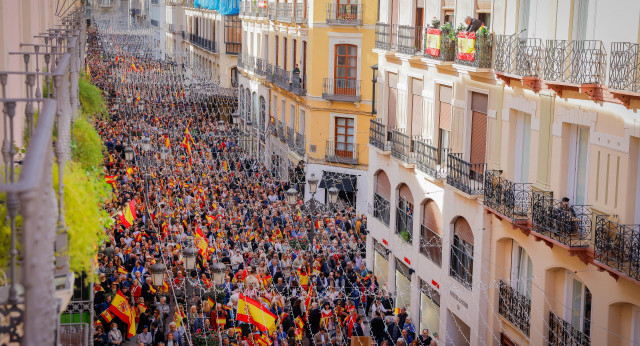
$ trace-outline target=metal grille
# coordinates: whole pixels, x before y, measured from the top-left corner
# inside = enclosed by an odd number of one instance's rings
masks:
[[[325,150],[325,160],[331,162],[347,164],[354,165],[358,165],[359,153],[359,143],[354,143],[343,149],[338,148],[335,140],[327,140]]]
[[[495,40],[494,63],[494,70],[501,72],[521,76],[538,76],[542,75],[542,67],[544,60],[545,51],[541,39],[529,38],[523,39],[515,35],[496,35]]]
[[[457,64],[466,65],[481,68],[491,68],[492,60],[492,53],[493,39],[492,35],[488,35],[484,36],[477,35],[475,41],[475,52],[474,59],[471,61],[458,59],[457,55],[458,51],[458,47],[456,44],[456,58],[455,60]]]
[[[322,98],[328,100],[351,102],[357,102],[361,100],[360,90],[361,80],[345,79],[336,79],[324,78],[323,83],[323,87]]]
[[[390,220],[390,202],[386,199],[377,193],[374,193],[374,208],[373,213],[374,217],[381,221],[385,225],[389,226]]]
[[[436,148],[430,145],[432,141],[428,140],[416,140],[414,143],[414,149],[416,153],[416,161],[418,170],[419,170],[427,174],[436,179],[441,179],[446,178],[447,174],[447,164],[446,166],[447,157],[450,152],[450,148]]]
[[[486,163],[470,163],[462,159],[462,154],[458,153],[450,153],[447,158],[448,173],[447,178],[447,184],[448,184],[469,195],[483,195],[484,191],[483,183],[484,179],[484,172],[486,168]]]
[[[391,142],[391,155],[396,158],[406,163],[415,163],[415,153],[413,153],[413,148],[412,141],[410,137],[403,132],[405,131],[400,129],[396,129],[392,131]]]
[[[421,51],[422,46],[423,28],[422,26],[409,26],[399,25],[398,30],[397,48],[399,52],[412,55],[416,53]]]
[[[532,217],[533,231],[548,237],[570,247],[586,247],[590,245],[591,241],[591,231],[593,222],[591,209],[587,206],[583,205],[564,206],[562,202],[551,197],[547,194],[543,192],[533,191]]]
[[[612,42],[611,47],[610,70],[609,85],[610,89],[627,91],[640,93],[640,54],[639,45],[635,43],[621,42]]]
[[[358,3],[359,4],[340,4],[328,3],[326,9],[326,23],[330,24],[351,25],[362,25],[362,21],[363,5]]]
[[[376,23],[375,36],[375,48],[386,50],[390,50],[390,25],[385,23]]]
[[[636,280],[640,281],[640,225],[622,225],[609,220],[606,216],[598,215],[596,218],[596,225],[594,258],[600,262],[623,273]]]
[[[585,334],[571,325],[569,322],[565,321],[551,311],[550,310],[549,325],[549,333],[548,338],[550,346],[566,345],[577,346],[590,346],[590,336]]]
[[[526,183],[517,183],[501,177],[502,171],[498,170],[489,170],[485,172],[484,193],[484,204],[490,208],[505,216],[513,221],[520,220],[529,220],[531,209],[532,193],[530,184]]]
[[[386,126],[379,121],[381,120],[375,119],[370,119],[370,128],[369,143],[375,147],[383,151],[388,150],[387,146],[386,133]]]
[[[529,337],[530,329],[530,324],[529,322],[531,310],[531,300],[527,297],[516,290],[510,285],[501,280],[500,279],[499,288],[499,300],[498,313],[510,322],[524,334]]]
[[[442,253],[442,237],[438,234],[425,225],[421,223],[421,234],[420,253],[424,254],[426,257],[439,267],[441,267]]]
[[[594,40],[575,40],[571,41],[561,40],[547,40],[545,47],[545,64],[544,79],[551,81],[578,84],[604,84],[606,75],[606,53],[602,41]]]
[[[305,144],[305,137],[303,134],[297,133],[295,135],[295,144],[294,151],[298,154],[302,156],[304,156],[306,151]]]

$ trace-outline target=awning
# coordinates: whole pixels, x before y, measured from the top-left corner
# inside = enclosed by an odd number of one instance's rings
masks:
[[[323,171],[322,180],[320,181],[319,188],[324,188],[328,189],[334,186],[339,190],[349,192],[354,192],[356,187],[357,176],[353,175],[335,172],[329,172]]]

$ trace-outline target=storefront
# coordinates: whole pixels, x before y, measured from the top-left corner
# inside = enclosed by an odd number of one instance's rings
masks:
[[[421,279],[420,308],[420,332],[425,329],[428,329],[430,335],[438,334],[439,330],[440,316],[440,295],[430,284],[422,280]]]
[[[387,249],[380,243],[374,239],[374,274],[377,278],[380,286],[382,288],[386,286],[388,279],[388,264],[389,266],[388,258]]]
[[[396,258],[396,268],[395,279],[396,295],[395,306],[396,308],[407,307],[407,310],[411,310],[409,308],[411,300],[411,277],[410,268],[401,261]]]

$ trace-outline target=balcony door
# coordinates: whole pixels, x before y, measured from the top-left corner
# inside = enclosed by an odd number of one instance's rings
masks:
[[[530,114],[519,112],[517,113],[516,128],[516,142],[514,178],[515,182],[522,183],[526,183],[529,181],[530,155],[531,119]]]
[[[337,0],[336,3],[337,8],[336,19],[347,20],[357,20],[358,0]]]
[[[588,163],[589,133],[589,128],[572,124],[570,134],[570,144],[568,173],[568,188],[567,195],[571,200],[571,204],[580,205],[586,204],[587,200],[587,183]]]
[[[575,328],[588,336],[590,335],[591,313],[592,295],[589,289],[570,272],[568,272],[568,282],[566,294],[567,296],[567,300],[565,304],[567,311],[565,311],[566,320]]]
[[[343,95],[356,96],[357,63],[357,46],[348,44],[336,45],[335,56],[335,69],[334,73],[335,79],[334,91],[336,95]]]
[[[448,150],[450,147],[450,138],[453,106],[452,105],[452,96],[453,92],[451,86],[441,85],[439,87],[439,121],[438,128],[439,126],[438,137],[438,163],[446,162],[446,157]]]
[[[524,249],[513,240],[512,250],[511,269],[511,286],[522,295],[530,299],[531,298],[532,278],[532,261],[530,257]]]
[[[335,155],[340,157],[349,158],[354,158],[354,137],[355,133],[354,120],[353,118],[347,118],[337,117],[335,120]]]

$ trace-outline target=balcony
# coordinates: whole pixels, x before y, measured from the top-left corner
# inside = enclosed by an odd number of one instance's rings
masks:
[[[424,51],[425,61],[429,63],[444,62],[454,62],[456,55],[456,47],[455,34],[448,26],[439,29],[433,28],[427,28],[425,33],[427,42],[426,42]]]
[[[285,22],[289,23],[292,22],[293,16],[293,4],[291,3],[277,3],[276,10],[276,14],[275,19],[278,21]]]
[[[546,84],[562,98],[564,91],[572,91],[584,93],[595,101],[602,101],[603,99],[601,86],[604,84],[606,71],[606,52],[602,41],[594,40],[575,40],[571,41],[563,40],[546,40],[545,51],[545,65],[544,76]]]
[[[374,193],[374,199],[373,216],[387,226],[389,226],[390,222],[390,203],[388,200],[377,193]]]
[[[532,196],[531,185],[527,183],[516,183],[502,177],[502,171],[494,170],[489,170],[485,172],[484,191],[484,205],[502,218],[508,219],[515,224],[526,224],[530,218],[532,201]]]
[[[640,240],[640,225],[622,225],[609,220],[606,216],[598,215],[596,218],[596,224],[594,254],[594,259],[601,263],[634,280],[640,282],[640,249],[637,244]]]
[[[255,57],[251,56],[248,57],[248,62],[246,67],[245,68],[250,71],[253,72],[255,72]]]
[[[509,86],[513,80],[519,80],[523,86],[537,92],[541,89],[541,84],[540,77],[542,76],[545,52],[541,39],[528,38],[524,39],[520,38],[516,35],[497,35],[495,39],[494,68],[496,75],[504,81]]]
[[[490,69],[492,66],[492,54],[493,38],[491,34],[482,34],[478,31],[476,32],[475,49],[473,56],[469,58],[464,58],[464,56],[459,50],[459,46],[456,44],[456,55],[455,64],[482,69]],[[457,40],[460,40],[459,36]]]
[[[189,41],[194,45],[208,51],[215,53],[217,52],[217,45],[215,41],[209,40],[199,36],[195,34],[189,34]]]
[[[421,225],[420,253],[424,255],[435,264],[439,267],[441,267],[442,257],[442,237],[438,234],[422,223]]]
[[[361,80],[343,79],[335,79],[325,78],[323,82],[323,87],[322,98],[331,101],[354,102],[359,102],[361,99],[360,88]]]
[[[375,48],[389,51],[391,48],[390,42],[391,44],[390,24],[382,23],[376,23],[375,32]]]
[[[363,5],[359,3],[357,4],[338,4],[328,3],[326,10],[326,23],[332,25],[362,25]]]
[[[416,154],[416,165],[417,169],[432,177],[434,179],[443,179],[447,177],[447,164],[446,166],[447,157],[450,152],[450,148],[437,148],[432,146],[430,140],[419,139],[414,141],[414,150]]]
[[[530,329],[531,300],[527,297],[502,280],[499,281],[499,298],[498,313],[502,316],[526,336],[529,337]]]
[[[639,45],[635,43],[621,42],[613,42],[611,46],[610,68],[609,83],[609,88],[612,94],[628,108],[631,108],[631,100],[640,100],[640,54]]]
[[[370,125],[369,144],[382,151],[389,151],[389,146],[387,140],[387,136],[386,127],[380,119],[370,119]]]
[[[399,25],[398,28],[397,49],[399,53],[411,55],[417,54],[421,51],[423,38],[423,26],[409,26]]]
[[[237,65],[238,68],[240,69],[244,69],[245,67],[245,65],[244,65],[247,58],[246,55],[244,55],[238,54]]]
[[[274,83],[280,87],[287,90],[291,90],[290,89],[291,72],[283,69],[277,66],[275,66],[274,71]]]
[[[334,140],[327,140],[325,150],[325,160],[329,162],[339,163],[353,165],[357,165],[359,157],[359,144],[355,143],[345,143],[337,142]]]
[[[410,137],[404,133],[405,129],[394,129],[391,133],[391,156],[407,164],[415,164],[415,154],[412,150],[414,146]]]
[[[259,58],[256,58],[255,61],[255,69],[254,71],[256,75],[260,76],[264,76],[265,74],[264,62],[263,59]]]
[[[447,184],[470,196],[483,195],[484,191],[483,183],[484,179],[484,175],[486,167],[486,163],[471,163],[462,159],[462,153],[450,153],[447,158],[447,165],[448,169],[447,180]]]
[[[303,134],[297,133],[295,135],[295,143],[294,150],[298,155],[303,156],[306,154],[306,148],[305,137]]]
[[[276,18],[277,6],[276,8],[277,3],[275,2],[268,2],[268,12],[267,10],[269,20],[275,20]]]
[[[305,4],[296,2],[294,5],[294,13],[293,22],[297,24],[305,24],[307,21],[307,8]]]
[[[306,75],[301,78],[299,74],[292,74],[291,81],[291,85],[290,89],[292,93],[302,96],[302,95],[306,95]]]
[[[568,322],[558,316],[551,310],[550,313],[548,328],[548,339],[549,345],[561,345],[584,346],[590,346],[590,336],[585,334]]]
[[[274,82],[274,78],[273,65],[270,63],[266,63],[265,74],[267,81],[272,83]]]
[[[286,142],[285,131],[285,126],[283,122],[279,121],[278,122],[278,136],[282,142]]]
[[[287,126],[286,131],[287,136],[286,139],[287,144],[291,150],[292,149],[293,149],[295,145],[295,141],[294,130],[293,128]]]
[[[588,206],[582,205],[565,205],[562,201],[552,198],[550,192],[538,191],[533,191],[532,220],[532,231],[537,233],[566,247],[587,247],[591,244],[592,218],[592,211]]]

